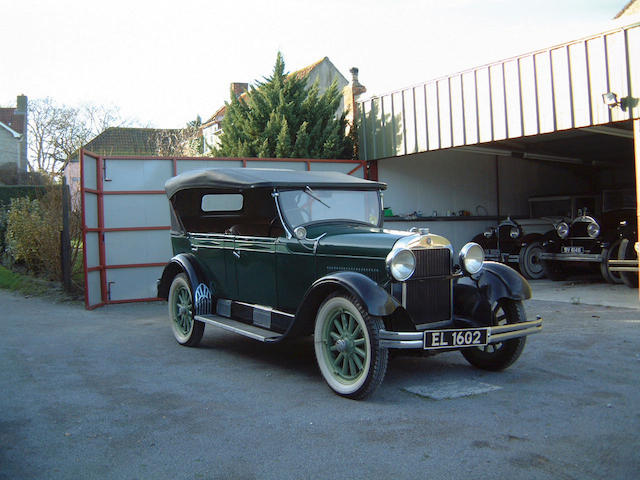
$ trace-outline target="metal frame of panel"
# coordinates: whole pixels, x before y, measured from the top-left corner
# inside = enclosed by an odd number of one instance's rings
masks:
[[[368,163],[360,160],[330,159],[246,158],[175,157],[123,156],[104,156],[82,149],[80,153],[82,226],[83,246],[83,261],[85,288],[85,307],[90,310],[109,304],[152,301],[159,299],[154,297],[116,299],[112,301],[108,271],[129,269],[132,276],[137,269],[156,268],[165,267],[166,261],[159,262],[107,264],[107,244],[105,240],[105,234],[119,232],[169,231],[167,210],[167,225],[125,226],[105,225],[105,204],[111,196],[165,195],[165,190],[111,190],[105,189],[105,182],[111,181],[106,175],[107,161],[112,160],[136,160],[162,162],[171,162],[171,172],[173,176],[177,175],[180,162],[201,162],[218,165],[230,162],[241,163],[244,168],[253,163],[288,163],[303,164],[305,170],[312,170],[312,165],[350,164],[354,166],[346,173],[354,174],[361,169],[363,177],[377,180],[375,167],[370,172]],[[97,234],[97,252],[89,252],[87,235]],[[99,295],[92,291],[92,286],[89,281],[91,274],[99,274]],[[87,178],[88,173],[94,171],[86,165],[85,156],[95,162],[95,178]],[[89,266],[89,258],[98,260]],[[94,208],[95,212],[87,211]],[[95,201],[88,198],[95,197]],[[99,297],[99,301],[94,300]]]
[[[631,25],[471,69],[357,102],[357,120],[361,157],[366,160],[372,160],[552,132],[640,118],[640,106],[637,101],[640,79],[640,22]],[[615,92],[623,107],[610,108],[602,101],[602,93]],[[417,124],[426,126],[426,139],[421,141]],[[424,97],[424,106],[416,104],[416,96]],[[418,108],[423,118],[416,118]]]

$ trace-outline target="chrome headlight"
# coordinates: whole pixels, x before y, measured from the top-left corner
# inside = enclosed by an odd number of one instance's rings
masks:
[[[394,279],[401,282],[406,280],[412,276],[415,270],[416,264],[416,260],[414,255],[409,249],[397,249],[390,252],[386,260],[388,268]]]
[[[569,225],[565,222],[560,222],[556,228],[557,233],[560,238],[563,239],[567,237],[569,233]]]
[[[464,272],[470,275],[478,273],[482,268],[484,260],[484,252],[481,246],[476,243],[470,242],[465,245],[461,250],[459,254],[459,263]]]
[[[520,233],[518,227],[514,227],[516,226],[510,228],[510,236],[513,240],[514,239],[518,238]]]
[[[588,234],[590,238],[595,238],[599,235],[600,231],[600,228],[597,222],[591,222],[587,227],[587,234]]]

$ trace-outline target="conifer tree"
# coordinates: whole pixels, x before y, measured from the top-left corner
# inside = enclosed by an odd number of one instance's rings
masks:
[[[212,151],[215,156],[233,157],[320,158],[353,158],[353,140],[345,135],[346,122],[344,113],[338,117],[336,113],[340,104],[341,94],[335,80],[321,96],[316,81],[309,87],[307,76],[287,75],[282,54],[278,52],[272,75],[252,85],[246,95],[236,97],[232,91],[230,102],[226,103],[226,112],[223,120],[219,146]]]

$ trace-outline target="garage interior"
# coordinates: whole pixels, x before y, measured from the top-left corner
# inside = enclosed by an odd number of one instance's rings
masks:
[[[391,228],[429,227],[432,232],[444,235],[458,248],[504,217],[529,218],[528,198],[538,196],[596,193],[611,189],[636,188],[640,146],[640,113],[637,91],[640,86],[640,24],[636,23],[609,31],[450,75],[421,84],[357,102],[361,158],[375,163],[379,180],[389,184],[384,201],[389,210],[386,225]]]

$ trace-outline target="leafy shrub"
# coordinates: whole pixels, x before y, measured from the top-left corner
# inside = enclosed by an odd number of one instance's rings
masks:
[[[50,188],[46,194],[39,199],[21,198],[12,199],[7,215],[7,224],[5,237],[6,243],[6,251],[14,261],[23,263],[30,272],[39,274],[51,279],[58,279],[61,273],[60,256],[60,232],[62,228],[61,203],[61,188]]]

